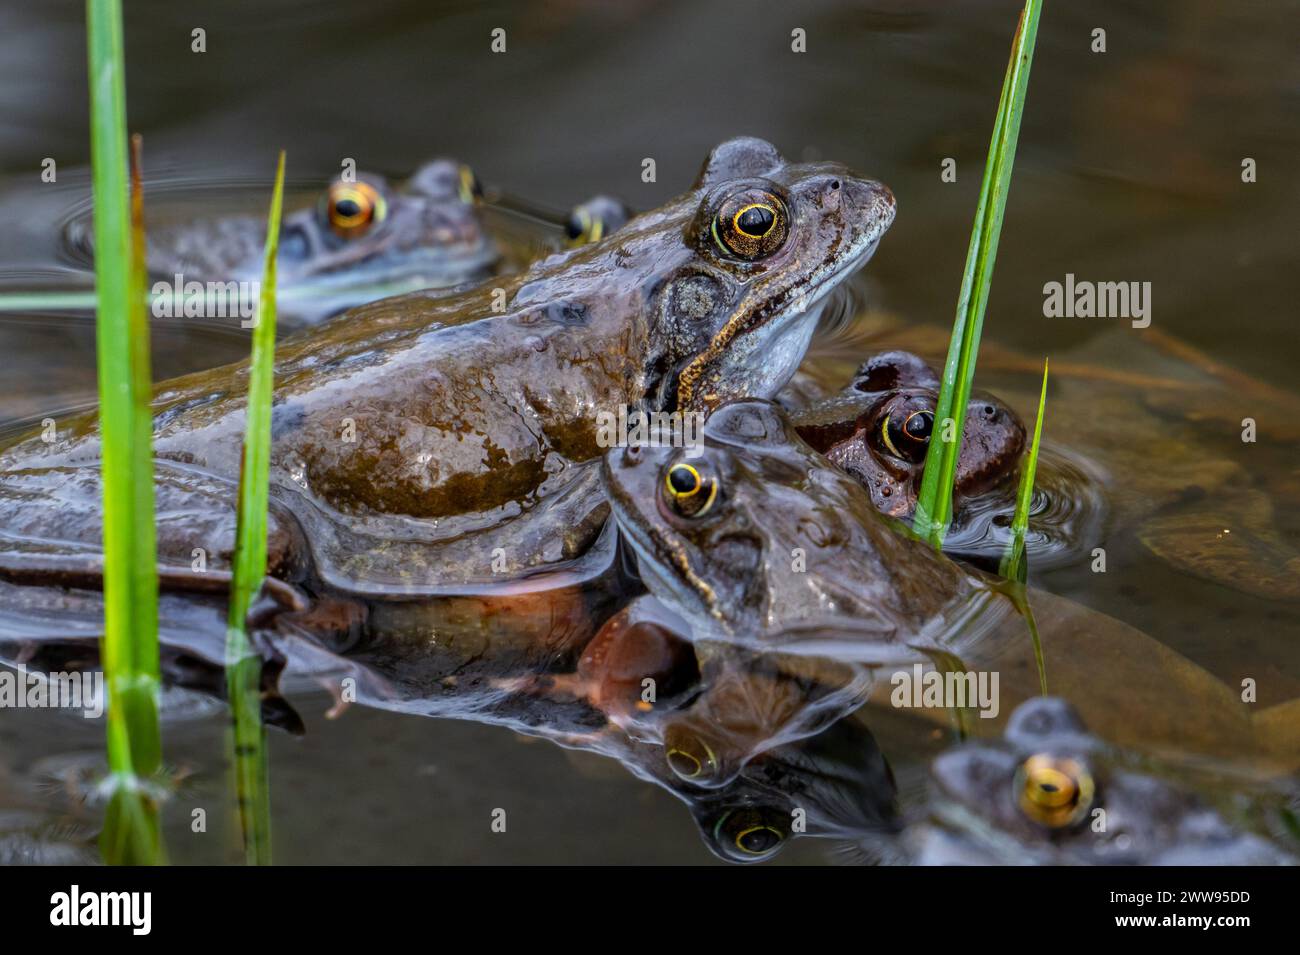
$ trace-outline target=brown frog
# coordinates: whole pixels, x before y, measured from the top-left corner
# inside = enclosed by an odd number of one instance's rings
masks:
[[[639,216],[607,239],[546,258],[499,288],[482,287],[451,296],[421,293],[384,300],[350,311],[280,349],[275,374],[271,471],[273,521],[307,546],[272,555],[273,567],[310,564],[325,584],[341,591],[414,593],[492,583],[580,556],[595,538],[604,517],[596,469],[581,466],[600,456],[600,416],[618,411],[704,413],[730,396],[774,394],[796,370],[828,292],[869,258],[895,213],[888,189],[834,164],[789,164],[769,143],[742,137],[712,151],[692,189],[659,209]],[[163,516],[183,509],[191,516],[159,539],[165,584],[189,585],[192,550],[203,547],[206,531],[229,526],[243,438],[248,365],[242,363],[163,383],[155,396],[154,439]],[[0,575],[24,576],[41,567],[55,573],[94,562],[99,534],[99,435],[93,415],[63,423],[53,443],[34,436],[0,453]]]
[[[799,434],[816,450],[864,484],[878,510],[897,518],[908,518],[914,510],[927,450],[935,427],[934,415],[940,383],[937,372],[919,357],[906,351],[880,353],[863,363],[841,395],[796,411],[791,417]],[[1016,473],[1026,439],[1025,427],[1015,412],[994,395],[978,393],[970,399],[954,485],[954,511],[960,512],[965,500],[988,492]]]

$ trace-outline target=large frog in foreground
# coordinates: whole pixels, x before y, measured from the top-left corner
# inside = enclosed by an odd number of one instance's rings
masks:
[[[596,469],[576,466],[599,457],[599,415],[620,410],[703,413],[730,397],[774,394],[797,369],[827,293],[868,259],[895,214],[890,191],[835,164],[789,164],[765,141],[738,138],[714,149],[692,189],[656,211],[639,216],[608,239],[542,260],[498,290],[483,288],[450,297],[416,293],[354,309],[282,349],[276,367],[272,441],[272,573],[286,579],[308,567],[326,587],[372,593],[413,593],[491,583],[581,556],[594,540],[604,519]],[[163,588],[223,587],[244,420],[248,367],[239,364],[163,383],[153,405]],[[0,576],[28,581],[93,578],[98,573],[99,437],[93,416],[64,423],[54,443],[31,437],[0,454]]]
[[[1300,724],[1288,717],[1292,703],[1253,710],[1236,691],[1186,658],[1117,620],[1049,594],[1033,591],[1028,595],[1041,633],[1045,673],[1040,673],[1029,631],[998,583],[934,553],[876,510],[861,485],[802,442],[787,416],[771,403],[747,399],[722,406],[706,423],[704,449],[616,450],[605,459],[610,501],[652,596],[683,619],[693,637],[764,649],[768,653],[828,662],[826,684],[836,685],[835,667],[865,667],[891,677],[872,684],[871,701],[947,725],[955,716],[967,734],[988,734],[1016,703],[1040,693],[1044,677],[1049,690],[1071,699],[1095,728],[1122,746],[1233,757],[1273,771],[1300,763]],[[921,694],[894,699],[892,678],[916,681],[908,665],[999,675],[993,706],[959,705],[960,712],[917,702]],[[742,733],[720,738],[715,726],[697,726],[723,779],[737,759],[719,756],[722,745],[742,760],[747,751]]]

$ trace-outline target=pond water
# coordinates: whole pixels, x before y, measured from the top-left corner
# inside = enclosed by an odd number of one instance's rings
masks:
[[[1300,66],[1291,41],[1300,22],[1300,3],[1104,0],[1046,5],[976,380],[1032,419],[1041,358],[1053,361],[1044,439],[1054,453],[1105,474],[1106,513],[1090,544],[1106,548],[1107,572],[1096,573],[1089,545],[1030,570],[1031,584],[1129,624],[1232,690],[1256,679],[1261,708],[1300,699],[1300,472],[1294,282],[1300,198],[1292,169],[1300,142]],[[950,324],[1017,4],[1008,0],[901,0],[703,3],[304,2],[201,1],[126,7],[130,127],[144,134],[147,181],[207,187],[224,201],[270,181],[276,150],[287,148],[291,183],[305,193],[335,174],[344,158],[399,179],[434,155],[467,161],[492,189],[554,213],[601,191],[648,210],[686,188],[711,146],[736,133],[766,137],[793,158],[838,160],[890,185],[899,217],[847,300],[862,308],[851,328],[827,329],[814,347],[812,372],[840,381],[869,352],[897,343],[937,356]],[[302,684],[289,695],[308,725],[304,737],[271,734],[276,861],[285,862],[714,862],[682,802],[609,759],[467,720],[433,719],[358,705],[328,720],[329,696]],[[85,290],[89,277],[63,246],[62,226],[87,212],[89,183],[83,3],[52,0],[0,9],[0,220],[0,289]],[[99,810],[79,804],[78,775],[93,774],[103,724],[44,713],[7,711],[0,718],[0,811],[65,832],[92,831]],[[6,423],[61,415],[94,399],[94,328],[87,312],[0,312],[0,415]],[[206,806],[218,822],[196,835],[183,811],[168,815],[168,847],[178,863],[232,860],[221,709],[183,697],[165,727],[167,759],[184,777],[175,806]],[[1272,593],[1244,592],[1170,559],[1187,505],[1230,528],[1261,498],[1274,505],[1269,559],[1282,578]],[[230,327],[198,328],[160,320],[153,331],[156,379],[236,360],[247,352],[247,334]],[[1044,286],[1077,281],[1149,283],[1149,330],[1122,318],[1046,317]],[[883,719],[871,728],[901,780],[939,749],[947,737]],[[796,839],[779,862],[838,861],[836,840]],[[1068,661],[1099,684],[1125,679],[1122,656]],[[489,813],[510,806],[509,834],[492,832]],[[507,30],[507,53],[488,52],[493,28]],[[790,52],[791,29],[806,29],[808,53]],[[1258,421],[1259,441],[1241,441],[1242,419]],[[57,183],[40,182],[44,158],[57,160]],[[1106,29],[1107,52],[1091,52],[1094,28]],[[193,29],[206,30],[206,53],[191,52]],[[656,181],[641,181],[644,158],[656,160]],[[1258,181],[1242,182],[1244,159],[1253,159]],[[1204,461],[1230,466],[1211,484]],[[956,182],[942,181],[943,160],[955,160]],[[1152,717],[1133,699],[1132,721]]]

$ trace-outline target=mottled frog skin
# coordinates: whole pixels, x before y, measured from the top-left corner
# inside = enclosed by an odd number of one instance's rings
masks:
[[[406,593],[490,583],[576,557],[590,545],[604,519],[596,469],[579,466],[600,456],[597,415],[619,409],[706,412],[729,397],[774,394],[797,368],[827,293],[868,259],[894,215],[890,191],[835,164],[789,164],[765,141],[738,138],[714,149],[692,189],[658,210],[639,216],[606,240],[549,257],[497,289],[482,287],[452,296],[418,293],[364,305],[281,347],[275,373],[271,470],[273,509],[307,543],[316,573],[332,588]],[[229,525],[244,425],[248,365],[242,363],[163,383],[155,396],[154,445],[167,513],[187,512],[174,543],[160,548],[161,563],[188,567],[193,548],[222,549],[206,530]],[[56,442],[31,437],[0,454],[0,573],[27,573],[35,550],[56,564],[61,541],[92,550],[100,532],[93,516],[98,496],[99,436],[93,416],[62,423]],[[305,555],[273,554],[272,561],[303,562]]]

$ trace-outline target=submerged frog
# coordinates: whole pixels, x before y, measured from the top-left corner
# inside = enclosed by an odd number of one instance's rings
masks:
[[[826,458],[859,480],[868,491],[878,511],[903,519],[914,511],[926,455],[935,427],[934,415],[940,383],[938,374],[916,354],[895,351],[878,354],[862,364],[842,394],[795,411],[791,416],[799,435]],[[960,515],[966,499],[986,493],[1015,474],[1025,445],[1026,430],[1016,413],[992,394],[976,393],[969,401],[954,483],[954,512]]]
[[[1187,788],[1153,772],[1145,762],[1114,749],[1089,732],[1070,704],[1058,698],[1042,698],[1023,703],[1010,718],[1002,740],[959,745],[933,761],[925,816],[907,829],[905,839],[919,864],[1154,865],[1269,865],[1295,863],[1295,858],[1260,835],[1244,830]]]
[[[1174,338],[1151,329],[1141,334],[1115,333],[1101,337],[1073,354],[1053,355],[1046,428],[1037,482],[1063,485],[1048,507],[1070,506],[1069,496],[1098,493],[1107,512],[1105,527],[1082,526],[1088,537],[1081,553],[1127,534],[1175,570],[1268,600],[1300,601],[1300,549],[1297,544],[1294,442],[1300,400],[1227,367]],[[798,408],[835,390],[852,371],[844,355],[860,355],[863,348],[902,348],[941,362],[949,335],[938,327],[907,325],[865,312],[821,343],[815,341],[787,404]],[[986,340],[980,351],[980,375],[1012,406],[1032,414],[1038,399],[1043,363]]]
[[[383,287],[446,288],[491,275],[501,260],[501,251],[486,227],[479,208],[483,193],[478,179],[468,166],[445,158],[426,163],[398,190],[383,176],[365,172],[334,180],[314,204],[286,215],[282,221],[277,263],[277,287],[285,312],[311,322],[378,297]],[[257,281],[261,279],[266,228],[264,215],[233,215],[149,229],[148,265],[151,277],[170,284],[178,274],[182,283]],[[69,225],[65,241],[81,254],[90,252],[91,234],[81,221]]]
[[[582,555],[597,536],[605,515],[597,467],[581,467],[600,456],[600,415],[620,410],[706,412],[728,397],[774,394],[796,369],[828,292],[867,260],[894,216],[889,189],[833,164],[791,164],[760,139],[736,139],[714,149],[692,189],[658,210],[639,216],[607,240],[548,257],[497,289],[481,288],[448,297],[418,292],[357,308],[280,349],[275,376],[271,470],[273,527],[282,529],[285,547],[271,550],[272,568],[310,567],[327,588],[365,593],[425,593],[493,583]],[[154,425],[161,517],[185,513],[159,537],[164,586],[192,587],[221,569],[239,471],[248,367],[242,363],[163,383],[156,392]],[[14,579],[84,570],[98,560],[100,443],[95,418],[86,415],[63,424],[52,444],[35,435],[0,454],[0,574]],[[207,576],[190,572],[195,547],[208,553]]]
[[[572,245],[581,245],[600,241],[624,226],[634,215],[630,208],[619,199],[601,194],[575,206],[565,222],[565,236]]]
[[[1041,692],[1042,685],[1073,700],[1096,727],[1123,746],[1167,747],[1256,762],[1268,772],[1294,767],[1300,756],[1300,728],[1287,720],[1287,704],[1253,710],[1233,687],[1132,627],[1061,598],[1031,590],[1027,596],[1041,634],[1042,671],[1028,629],[999,582],[934,552],[872,506],[866,490],[802,441],[786,414],[768,401],[739,400],[720,407],[705,424],[703,449],[615,450],[605,459],[610,500],[621,531],[636,553],[638,569],[651,594],[681,617],[694,640],[736,645],[801,659],[812,674],[822,659],[825,686],[848,686],[835,671],[846,666],[909,674],[911,665],[999,675],[999,685],[989,706],[906,706],[916,716],[948,726],[955,719],[970,734],[997,728],[1015,704]],[[715,727],[690,727],[708,739],[684,752],[712,752],[722,779],[749,753],[742,731],[720,740]],[[873,705],[896,707],[888,681],[876,681],[868,696]],[[774,711],[777,722],[791,721],[789,713]],[[851,692],[836,702],[852,703]]]

